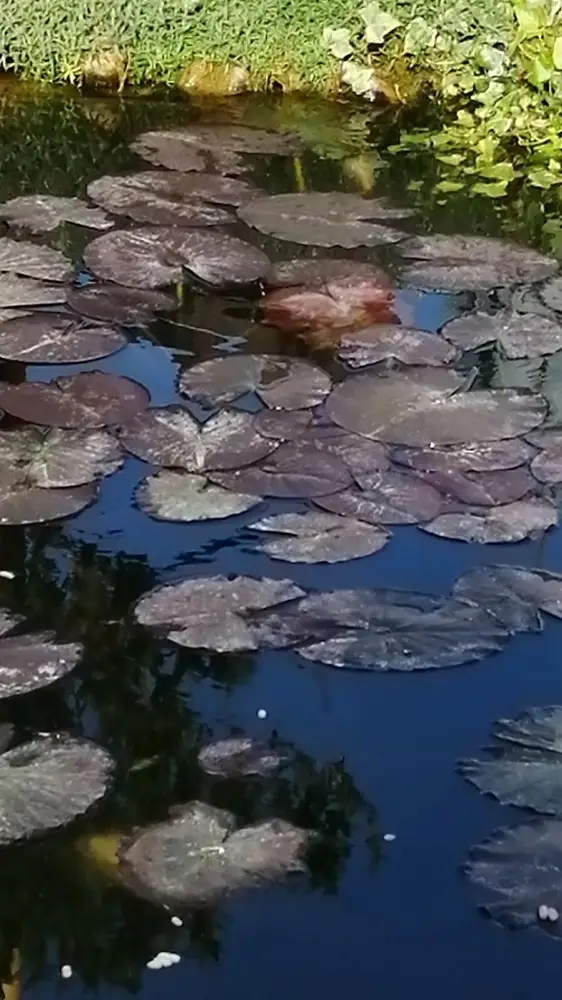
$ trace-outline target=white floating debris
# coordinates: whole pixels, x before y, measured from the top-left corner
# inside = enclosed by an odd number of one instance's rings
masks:
[[[547,916],[549,921],[554,923],[558,921],[559,917],[559,911],[553,907],[549,907]]]
[[[383,840],[387,842],[392,842],[396,839],[396,835],[391,833],[387,833],[383,835]]]
[[[154,958],[147,962],[147,968],[154,970],[157,970],[163,968],[167,968],[179,962],[180,960],[180,955],[174,953],[162,951],[157,954]]]
[[[0,577],[5,579],[12,580],[15,578],[15,574],[11,571],[7,570],[0,570]],[[64,968],[71,968],[68,966],[64,966]]]
[[[545,904],[541,904],[538,908],[538,916],[541,921],[545,921],[549,919],[549,912],[550,908]]]
[[[257,711],[257,717],[260,719],[265,719],[267,716],[267,711],[262,708]]]
[[[62,979],[68,979],[72,977],[73,971],[71,965],[66,964],[61,967],[60,972]]]
[[[171,917],[171,922],[174,926],[179,927],[183,926],[183,922],[181,918],[175,915]]]

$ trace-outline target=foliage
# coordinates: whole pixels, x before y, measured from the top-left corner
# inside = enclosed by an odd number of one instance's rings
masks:
[[[342,63],[342,77],[356,94],[373,98],[380,74],[399,80],[404,73],[420,74],[437,99],[441,120],[438,128],[427,126],[403,133],[391,152],[410,152],[420,147],[429,148],[443,169],[436,190],[445,194],[468,188],[475,194],[495,198],[504,196],[513,182],[524,178],[538,189],[553,189],[562,184],[562,6],[559,0],[503,0],[491,6],[482,2],[427,0],[419,14],[400,0],[391,0],[384,9],[374,2],[360,9],[364,27],[355,37],[338,26],[324,29],[324,43]],[[399,83],[394,86],[400,98]]]

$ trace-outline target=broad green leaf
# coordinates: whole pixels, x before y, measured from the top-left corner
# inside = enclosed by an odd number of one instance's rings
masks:
[[[323,32],[323,41],[325,46],[335,58],[342,60],[351,54],[352,49],[349,30],[342,28],[338,28],[326,27]]]
[[[372,2],[361,8],[359,12],[366,26],[366,39],[369,44],[379,45],[383,43],[387,35],[399,27],[401,22],[391,14],[381,9],[378,3]]]
[[[513,180],[516,175],[512,164],[508,161],[503,161],[499,163],[486,164],[482,166],[478,165],[481,174],[485,177],[495,180],[507,183]]]
[[[353,61],[347,61],[343,63],[342,72],[342,82],[349,86],[357,96],[366,96],[376,90],[376,79],[372,70]]]
[[[548,82],[552,75],[552,68],[540,57],[538,56],[534,58],[529,71],[529,79],[532,84],[539,87]]]
[[[487,183],[483,182],[478,182],[472,186],[472,192],[475,194],[480,194],[492,198],[505,196],[507,186],[507,182],[504,181]]]
[[[409,23],[404,40],[403,49],[403,53],[416,55],[428,48],[434,48],[437,36],[437,30],[430,25],[423,17],[416,17]]]
[[[556,39],[554,43],[553,51],[552,55],[552,59],[554,67],[558,70],[562,70],[562,35],[559,35]]]
[[[534,186],[544,189],[549,189],[554,186],[562,183],[562,177],[561,175],[545,167],[539,167],[528,172],[528,181]]]
[[[446,180],[442,180],[435,186],[434,190],[446,193],[450,193],[458,191],[464,189],[464,184],[459,181]]]

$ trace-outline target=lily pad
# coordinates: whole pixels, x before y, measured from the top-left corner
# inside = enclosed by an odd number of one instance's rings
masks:
[[[0,432],[0,463],[4,463],[4,468],[11,468],[10,478],[24,486],[37,486],[44,489],[65,488],[83,485],[116,471],[123,463],[124,457],[117,441],[107,432],[99,430],[67,430],[55,428],[51,430],[29,426]],[[7,478],[0,475],[0,490]]]
[[[322,257],[304,258],[291,259],[274,263],[267,281],[268,288],[283,288],[302,286],[324,289],[333,282],[348,283],[358,285],[369,284],[382,286],[389,283],[390,279],[382,268],[374,264],[349,258]]]
[[[562,312],[562,277],[560,275],[552,278],[543,285],[539,290],[540,297],[546,306],[556,312]]]
[[[76,515],[97,499],[97,490],[92,484],[66,489],[47,489],[36,487],[29,487],[21,483],[10,481],[6,482],[0,479],[0,525],[19,525],[44,523]]]
[[[0,308],[8,310],[15,307],[24,307],[54,305],[62,305],[67,299],[68,289],[60,284],[49,284],[43,281],[31,278],[22,277],[12,273],[0,273]]]
[[[87,740],[69,738],[64,734],[53,733],[33,740],[8,751],[0,756],[0,843],[6,845],[29,839],[65,826],[84,814],[104,797],[110,785],[114,767],[113,760],[105,750]]]
[[[547,411],[546,401],[539,395],[513,389],[480,390],[465,392],[456,392],[460,385],[458,377],[449,370],[420,368],[407,373],[392,373],[384,377],[368,372],[350,377],[335,387],[326,402],[327,413],[333,421],[351,431],[393,444],[416,446],[457,444],[505,439],[525,434],[543,422]]]
[[[210,520],[228,517],[245,512],[260,502],[260,498],[231,491],[210,483],[203,476],[169,470],[163,470],[153,476],[147,477],[141,481],[135,492],[135,498],[140,507],[152,517],[161,520],[184,522]]]
[[[0,205],[0,218],[5,220],[10,226],[23,228],[34,234],[40,234],[53,231],[64,222],[87,228],[101,230],[111,229],[113,222],[102,210],[92,208],[79,198],[44,195],[39,194],[16,197]]]
[[[139,832],[121,849],[120,862],[124,875],[139,892],[167,906],[194,906],[208,904],[233,891],[259,887],[286,877],[289,873],[305,871],[303,857],[311,841],[312,833],[279,819],[273,819],[236,830],[234,814],[195,800],[183,807],[176,807],[170,819]]]
[[[396,473],[382,473],[376,479],[376,473],[371,476],[372,489],[361,489],[353,487],[327,496],[315,498],[315,505],[331,512],[364,521],[374,526],[384,525],[416,524],[436,518],[442,509],[443,499],[433,487],[416,481],[412,478]]]
[[[261,777],[266,777],[276,772],[286,761],[286,756],[265,744],[247,737],[232,737],[219,740],[207,745],[200,750],[198,756],[198,763],[205,772],[211,775],[226,778],[236,778],[256,776]]]
[[[459,577],[454,586],[454,595],[461,599],[484,607],[512,631],[539,631],[543,625],[539,612],[543,612],[562,619],[562,576],[545,570],[516,567],[509,565],[494,566],[478,567]]]
[[[58,282],[68,282],[73,276],[73,268],[67,257],[60,251],[47,246],[25,241],[17,241],[7,237],[0,237],[0,272],[8,272],[12,275],[18,275],[43,281]]]
[[[284,514],[265,518],[250,525],[251,529],[263,532],[279,534],[286,537],[264,542],[255,548],[273,558],[293,562],[316,563],[336,563],[373,554],[383,548],[390,536],[388,532],[360,521],[320,512],[308,512],[303,514]]]
[[[316,424],[310,426],[295,439],[303,447],[310,447],[337,457],[345,464],[355,479],[360,482],[362,477],[370,476],[389,469],[390,463],[387,449],[379,442],[347,432],[338,426],[325,424]]]
[[[557,524],[557,509],[548,501],[536,498],[523,500],[489,509],[484,508],[460,513],[444,513],[429,523],[421,526],[424,531],[441,537],[470,542],[491,543],[501,543],[516,542],[539,535]]]
[[[331,388],[331,380],[323,370],[304,360],[272,355],[234,354],[226,357],[210,359],[183,370],[180,376],[179,389],[182,394],[207,407],[227,404],[250,392],[256,392],[264,404],[273,409],[299,409],[318,405],[324,401]]]
[[[321,286],[317,284],[277,289],[268,293],[261,303],[264,322],[285,332],[302,333],[307,331],[338,330],[375,321],[381,323],[392,320],[393,314],[394,291],[387,276],[380,275],[375,278],[359,279],[355,276],[328,281]]]
[[[228,223],[231,219],[230,215],[221,208],[207,204],[184,190],[185,179],[183,174],[164,171],[146,171],[135,174],[101,177],[91,182],[87,189],[89,197],[106,210],[114,214],[127,216],[139,223],[168,226],[210,226]]]
[[[152,322],[156,313],[173,311],[177,305],[176,300],[171,296],[163,293],[138,289],[132,290],[116,284],[91,285],[73,288],[69,292],[67,300],[70,307],[83,316],[103,322],[125,327],[142,325]]]
[[[536,482],[526,466],[520,466],[515,469],[481,473],[461,472],[453,467],[448,470],[425,471],[419,470],[412,473],[436,489],[447,498],[464,504],[483,507],[503,505],[517,501],[536,492]]]
[[[288,498],[306,498],[324,496],[341,490],[351,484],[351,475],[346,465],[336,456],[293,442],[289,442],[282,445],[271,455],[258,464],[228,472],[214,472],[210,474],[210,479],[219,485],[229,489],[255,495]]]
[[[0,699],[22,694],[45,687],[65,676],[74,669],[82,653],[82,646],[77,643],[57,643],[54,633],[44,632],[0,639]]]
[[[448,447],[398,448],[392,451],[392,461],[411,469],[432,472],[450,471],[467,472],[488,472],[514,469],[529,462],[535,454],[535,450],[519,438],[505,440],[480,442]]]
[[[184,277],[184,268],[194,278],[215,289],[226,289],[257,284],[266,276],[270,267],[270,261],[261,250],[233,236],[224,233],[153,226],[112,232],[97,238],[86,247],[84,258],[86,265],[96,277],[133,288],[154,289],[182,281]]]
[[[262,410],[254,416],[254,427],[263,437],[277,441],[287,441],[297,439],[313,421],[313,413],[309,410],[303,409],[301,410]]]
[[[165,631],[170,639],[180,645],[196,648],[205,648],[219,652],[257,649],[257,643],[253,630],[244,617],[247,613],[276,606],[303,596],[305,592],[291,581],[237,576],[232,579],[222,576],[189,579],[175,584],[164,585],[144,596],[136,605],[135,615],[140,624]]]
[[[186,172],[205,170],[206,165],[205,158],[196,148],[182,141],[177,132],[171,131],[152,131],[141,134],[131,145],[131,150],[136,153],[144,160],[156,166],[161,166],[173,171]]]
[[[221,411],[211,418],[202,426],[185,410],[177,405],[164,408],[154,408],[139,414],[120,428],[119,435],[121,441],[128,450],[137,457],[154,465],[184,469],[190,472],[235,469],[256,462],[271,453],[276,447],[276,441],[266,439],[255,430],[251,415],[238,411]]]
[[[405,238],[404,233],[387,225],[377,224],[367,220],[392,220],[404,218],[409,212],[388,205],[381,201],[364,199],[357,195],[338,192],[325,193],[302,193],[273,195],[255,199],[238,210],[239,218],[248,225],[276,238],[306,245],[328,247],[337,246],[341,247],[374,246],[396,243]]]
[[[447,291],[487,291],[493,288],[533,282],[550,277],[558,271],[558,262],[532,249],[494,238],[462,235],[454,236],[437,234],[412,238],[402,243],[400,252],[404,258],[417,261],[402,270],[402,278],[408,284],[423,288]]]
[[[383,323],[353,331],[346,331],[339,342],[338,355],[339,359],[352,369],[361,368],[388,360],[397,360],[406,365],[418,365],[441,366],[454,362],[457,357],[457,351],[441,337],[411,328]]]
[[[532,810],[542,814],[561,817],[562,813],[562,706],[531,708],[515,719],[502,719],[494,725],[492,732],[493,743],[488,749],[487,759],[473,759],[461,761],[458,766],[459,773],[483,793],[490,795],[503,804]]]
[[[439,608],[418,616],[403,626],[394,625],[386,631],[371,629],[353,632],[300,648],[298,653],[306,659],[345,669],[377,671],[411,671],[456,666],[480,660],[502,648],[507,634],[494,619],[479,608],[474,608],[452,599]]]
[[[81,373],[58,379],[52,382],[27,382],[14,385],[6,385],[0,389],[0,407],[23,420],[47,426],[83,429],[101,427],[125,422],[137,413],[147,408],[150,400],[147,390],[138,383],[130,379],[110,373],[93,371]]]
[[[96,360],[110,355],[123,348],[127,343],[126,336],[111,327],[85,323],[67,314],[50,313],[45,312],[9,320],[0,325],[0,358],[34,364],[57,364],[72,363]]]
[[[509,310],[501,310],[491,315],[479,312],[469,314],[453,320],[442,328],[442,334],[445,338],[463,351],[476,349],[494,342],[498,342],[507,358],[512,359],[537,357],[554,353],[562,348],[562,324],[548,318],[531,313],[520,314]]]
[[[483,910],[498,924],[511,929],[538,927],[557,937],[562,937],[562,921],[541,920],[542,907],[552,908],[557,913],[562,913],[562,821],[539,819],[511,828],[497,830],[483,843],[473,847],[464,870],[470,881],[484,891]]]
[[[540,482],[555,485],[562,483],[562,431],[555,428],[546,428],[528,436],[528,440],[541,450],[531,461],[531,470],[536,479]]]

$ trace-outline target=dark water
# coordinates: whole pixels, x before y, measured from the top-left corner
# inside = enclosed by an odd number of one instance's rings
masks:
[[[305,880],[232,900],[175,929],[164,912],[129,895],[76,851],[75,834],[0,855],[0,954],[6,970],[16,951],[22,957],[24,993],[39,1000],[63,989],[70,998],[95,990],[107,998],[130,991],[207,1000],[272,1000],[378,996],[385,1000],[526,998],[559,980],[560,946],[543,934],[501,931],[478,913],[460,868],[469,846],[520,815],[480,797],[455,775],[454,762],[485,744],[493,719],[562,700],[560,653],[562,624],[549,622],[541,636],[516,637],[505,651],[473,666],[410,676],[360,675],[306,665],[290,654],[202,656],[160,645],[131,623],[128,611],[139,595],[159,582],[220,572],[285,577],[321,589],[378,585],[443,593],[470,566],[499,561],[562,570],[562,534],[555,530],[540,542],[488,547],[437,540],[413,528],[396,528],[391,544],[375,556],[336,566],[290,566],[250,553],[244,528],[253,514],[203,526],[156,523],[133,507],[130,496],[148,466],[130,458],[122,470],[102,484],[99,503],[72,520],[48,527],[1,529],[0,567],[15,572],[15,581],[0,580],[0,603],[25,611],[32,623],[84,641],[87,653],[79,671],[46,691],[0,704],[0,721],[14,721],[23,733],[58,728],[89,735],[112,751],[120,767],[115,794],[81,833],[121,831],[165,815],[168,805],[198,796],[231,809],[245,822],[275,813],[324,834]],[[53,99],[30,93],[19,99],[8,89],[2,96],[0,127],[0,199],[32,191],[79,194],[91,178],[136,164],[126,146],[131,137],[145,128],[234,114],[226,108],[193,109],[184,104],[135,98],[126,103],[61,95]],[[64,373],[89,367],[133,376],[149,389],[154,405],[171,402],[178,365],[236,349],[307,354],[307,345],[253,324],[252,305],[186,292],[174,321],[159,321],[116,356],[89,365],[65,366]],[[520,240],[538,240],[531,213],[475,202],[433,203],[423,174],[414,188],[403,165],[380,173],[380,188],[423,208],[426,228],[515,234]],[[196,750],[204,742],[236,731],[267,738],[273,734],[291,752],[291,768],[269,784],[223,785],[201,776],[195,765]],[[531,384],[542,387],[556,410],[562,379],[560,361],[503,365],[491,353],[479,360],[487,384]],[[455,297],[407,293],[400,300],[401,314],[419,328],[434,330],[459,310]],[[309,187],[357,189],[338,158],[310,152],[302,160]],[[291,162],[256,164],[259,178],[273,191],[290,190],[294,182]],[[4,364],[0,378],[52,380],[60,369]],[[180,965],[151,973],[144,965],[161,948],[182,953]],[[77,231],[63,231],[55,242],[79,259],[82,243]],[[373,120],[372,133],[391,141],[394,125]],[[277,123],[278,108],[261,106],[259,124]],[[70,962],[75,977],[63,983],[58,966]],[[331,135],[352,112],[342,107]]]

